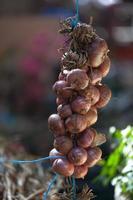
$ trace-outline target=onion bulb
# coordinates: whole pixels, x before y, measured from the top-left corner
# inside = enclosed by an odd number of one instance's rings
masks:
[[[84,70],[78,69],[75,69],[71,70],[68,74],[66,79],[68,83],[69,86],[74,89],[78,91],[79,90],[84,89],[88,86],[89,82],[89,79],[86,72]]]
[[[63,98],[68,98],[72,96],[72,90],[68,88],[68,86],[67,82],[63,80],[59,80],[58,82],[57,80],[53,86],[53,89],[57,95],[62,97]]]
[[[66,134],[65,133],[65,130],[64,123],[60,116],[57,114],[53,114],[49,117],[48,122],[49,129],[57,136]]]
[[[98,118],[97,112],[95,112],[95,111],[90,109],[86,115],[87,125],[90,126],[96,123],[96,122]]]
[[[112,94],[110,89],[105,85],[100,85],[96,87],[99,89],[100,93],[100,97],[99,101],[95,104],[95,107],[100,108],[101,108],[107,105],[110,99]]]
[[[82,90],[79,92],[81,96],[82,96],[91,101],[91,105],[97,104],[96,103],[96,101],[97,103],[100,97],[100,93],[98,89],[94,86],[93,85],[89,85],[85,90]]]
[[[91,128],[88,128],[85,130],[78,136],[77,141],[78,146],[82,147],[83,148],[87,148],[92,145],[92,144],[97,133],[95,129]]]
[[[75,166],[74,168],[74,172],[73,176],[78,179],[80,178],[85,179],[83,178],[87,175],[88,171],[88,167],[86,165],[82,165],[80,166]]]
[[[102,77],[104,77],[109,73],[111,62],[109,57],[107,55],[103,62],[99,67],[98,69],[99,69],[102,75]]]
[[[54,147],[61,153],[65,155],[73,148],[73,143],[71,139],[72,138],[70,138],[66,136],[59,136],[61,137],[56,137],[54,141]]]
[[[74,172],[74,165],[67,160],[68,159],[62,158],[58,158],[60,159],[56,159],[53,164],[52,167],[53,171],[60,174],[61,175],[65,176],[66,177],[72,176],[72,175]]]
[[[72,115],[66,119],[65,124],[66,130],[70,133],[79,133],[86,129],[87,125],[87,121],[86,116],[78,114],[74,114]]]
[[[68,154],[68,158],[70,162],[74,164],[76,166],[83,165],[87,160],[87,151],[84,149],[80,147],[76,147],[72,149],[71,150]]]
[[[71,107],[74,113],[75,112],[81,114],[86,114],[89,110],[91,106],[91,104],[89,100],[84,98],[85,97],[81,97],[79,96],[71,103]]]
[[[90,168],[91,167],[92,167],[97,164],[97,162],[101,159],[102,153],[101,149],[98,147],[94,147],[92,148],[88,148],[87,155],[88,153],[88,157],[86,162],[85,165]]]
[[[66,105],[59,105],[57,109],[58,112],[61,118],[63,118],[63,119],[68,117],[72,115],[72,111],[70,105],[68,104]]]
[[[104,59],[106,56],[108,51],[108,47],[107,44],[104,39],[100,38],[101,37],[96,37],[94,41],[91,44],[89,48],[89,64],[90,66],[96,68],[94,67],[98,67],[102,62],[103,64]]]
[[[98,69],[94,69],[89,71],[88,76],[89,76],[91,80],[91,84],[94,85],[100,82],[101,82],[102,78],[102,74],[100,70],[99,71],[99,67]]]

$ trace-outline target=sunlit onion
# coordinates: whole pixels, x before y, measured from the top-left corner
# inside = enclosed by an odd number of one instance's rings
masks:
[[[99,101],[95,104],[95,107],[100,108],[105,107],[108,103],[110,101],[111,97],[112,94],[110,88],[109,90],[108,86],[104,85],[100,85],[96,87],[99,89],[100,93],[100,97]]]
[[[60,159],[56,159],[53,164],[52,168],[54,172],[59,173],[59,174],[64,176],[67,177],[72,176],[72,175],[74,172],[74,165],[67,160],[68,159],[63,158],[63,160],[61,157]]]

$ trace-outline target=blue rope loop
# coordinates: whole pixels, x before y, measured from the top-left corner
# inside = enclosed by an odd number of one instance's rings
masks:
[[[76,182],[74,177],[72,175],[72,187],[73,193],[72,200],[76,200]]]
[[[47,157],[46,157],[34,160],[9,160],[9,162],[11,162],[13,164],[28,164],[32,163],[33,164],[43,162],[47,160],[53,159],[64,158],[64,156],[49,156]]]
[[[48,196],[49,193],[52,188],[52,187],[57,179],[58,175],[57,173],[53,178],[51,182],[48,187],[47,191],[45,192],[44,192],[43,196],[43,200],[47,200]]]

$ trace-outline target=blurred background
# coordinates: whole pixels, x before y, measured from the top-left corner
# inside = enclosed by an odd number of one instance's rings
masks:
[[[52,146],[53,138],[52,134],[48,130],[47,123],[47,119],[50,114],[56,111],[55,96],[51,89],[53,84],[57,78],[60,68],[60,55],[57,50],[62,46],[64,39],[58,33],[59,25],[59,21],[67,17],[75,15],[75,0],[11,0],[0,0],[0,135],[5,137],[9,140],[16,142],[20,141],[30,153],[40,156],[47,155]],[[108,135],[108,130],[110,126],[115,126],[118,128],[125,128],[128,124],[132,124],[133,118],[133,59],[133,0],[79,0],[80,12],[80,20],[84,22],[89,22],[90,16],[93,16],[93,24],[99,35],[108,41],[110,52],[109,54],[112,61],[112,65],[110,73],[104,80],[112,90],[113,96],[108,106],[101,110],[99,116],[99,120],[96,126],[98,130]],[[95,191],[98,200],[113,199],[113,188],[110,186],[106,188],[101,188],[101,186],[93,184],[90,180],[99,171],[95,168],[87,180]],[[107,143],[103,147],[105,157],[109,154],[110,150]]]

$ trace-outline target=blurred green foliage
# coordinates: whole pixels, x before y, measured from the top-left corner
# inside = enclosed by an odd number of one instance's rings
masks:
[[[119,130],[114,127],[111,127],[109,132],[110,132],[111,139],[112,141],[112,145],[111,147],[113,150],[109,157],[101,162],[102,168],[100,175],[100,176],[97,178],[101,180],[104,185],[108,185],[110,182],[115,186],[119,185],[121,191],[119,192],[123,195],[126,196],[130,199],[133,199],[133,127],[129,126],[127,126],[127,128],[123,130]]]

